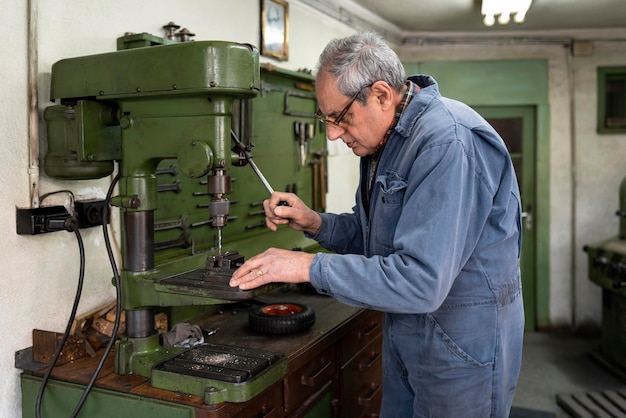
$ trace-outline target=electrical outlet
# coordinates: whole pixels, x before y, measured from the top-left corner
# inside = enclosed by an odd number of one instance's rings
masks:
[[[91,199],[93,200],[76,201],[75,203],[76,215],[79,228],[85,228],[97,226],[101,226],[103,222],[104,209],[106,204],[106,200]],[[110,221],[107,218],[107,223]]]
[[[33,235],[63,230],[68,231],[69,229],[67,221],[71,218],[71,215],[64,206],[46,206],[48,207],[30,208],[16,208],[16,216],[17,234],[24,235]]]

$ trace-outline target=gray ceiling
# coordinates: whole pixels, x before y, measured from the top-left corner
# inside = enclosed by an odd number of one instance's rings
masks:
[[[520,24],[510,23],[504,26],[497,23],[491,27],[482,25],[481,0],[352,0],[358,4],[396,26],[403,32],[464,31],[474,32],[501,31],[512,32],[519,31],[589,29],[626,28],[626,0],[533,0],[524,23]]]

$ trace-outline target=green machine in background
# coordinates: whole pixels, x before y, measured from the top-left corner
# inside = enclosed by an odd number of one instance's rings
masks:
[[[621,181],[619,193],[619,210],[615,213],[619,218],[619,231],[618,235],[592,245],[585,245],[584,250],[588,255],[588,278],[602,288],[602,327],[601,346],[597,355],[605,363],[623,374],[626,370],[626,323],[623,319],[626,314],[626,177]]]
[[[317,108],[311,75],[259,65],[258,50],[251,45],[220,41],[175,42],[143,33],[119,38],[117,52],[65,59],[53,64],[51,78],[51,98],[57,104],[46,109],[44,116],[48,127],[48,149],[43,166],[50,177],[77,180],[110,177],[117,170],[119,175],[118,192],[111,200],[111,205],[120,209],[122,260],[120,269],[121,303],[126,315],[126,331],[115,347],[115,373],[153,377],[155,368],[188,349],[164,347],[154,326],[155,313],[167,312],[170,327],[235,301],[248,300],[272,287],[247,292],[229,288],[227,279],[243,260],[271,246],[306,251],[318,248],[312,240],[286,228],[274,233],[265,228],[262,201],[269,196],[253,169],[244,167],[250,154],[276,190],[295,192],[309,206],[324,210],[326,137],[313,117]],[[286,360],[273,356],[267,367],[249,381],[232,385],[192,375],[165,373],[152,380],[161,388],[204,396],[206,403],[247,401],[286,374]],[[34,403],[38,379],[23,379],[23,404]],[[52,381],[47,384],[61,394],[66,385]],[[240,139],[246,149],[236,146]]]

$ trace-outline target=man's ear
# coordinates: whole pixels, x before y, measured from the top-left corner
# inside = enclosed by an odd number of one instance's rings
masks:
[[[391,108],[395,109],[396,105],[394,99],[395,98],[394,91],[388,83],[379,80],[372,85],[371,90],[372,94],[383,111],[387,111]]]

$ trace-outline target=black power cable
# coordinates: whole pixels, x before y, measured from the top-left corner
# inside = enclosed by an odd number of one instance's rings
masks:
[[[110,352],[115,342],[120,323],[121,311],[121,283],[119,274],[111,246],[107,228],[109,207],[112,194],[115,186],[120,178],[119,172],[112,182],[107,193],[103,210],[103,233],[108,256],[113,272],[116,290],[116,317],[111,337],[99,362],[83,392],[71,416],[73,418],[77,416],[85,402],[102,368],[104,363]],[[41,418],[41,405],[45,388],[53,368],[58,360],[62,349],[68,338],[73,324],[80,299],[84,280],[85,260],[84,244],[75,218],[69,218],[66,222],[66,226],[68,230],[75,232],[79,246],[80,258],[80,270],[78,287],[72,311],[65,331],[62,339],[57,348],[40,386],[36,402],[36,418]]]
[[[113,272],[116,291],[116,317],[110,339],[100,360],[76,407],[71,417],[74,418],[78,415],[102,368],[116,340],[120,323],[121,311],[121,283],[109,238],[107,225],[108,221],[110,200],[115,186],[120,178],[119,172],[112,182],[107,193],[103,210],[103,233],[108,256]]]
[[[68,230],[74,232],[76,236],[79,248],[80,260],[80,269],[78,285],[72,310],[65,332],[56,350],[49,366],[44,376],[38,392],[36,403],[36,417],[41,418],[41,405],[44,391],[52,371],[69,336],[72,324],[73,324],[80,299],[84,280],[85,262],[85,254],[83,241],[75,218],[69,218],[65,221],[65,225]]]

